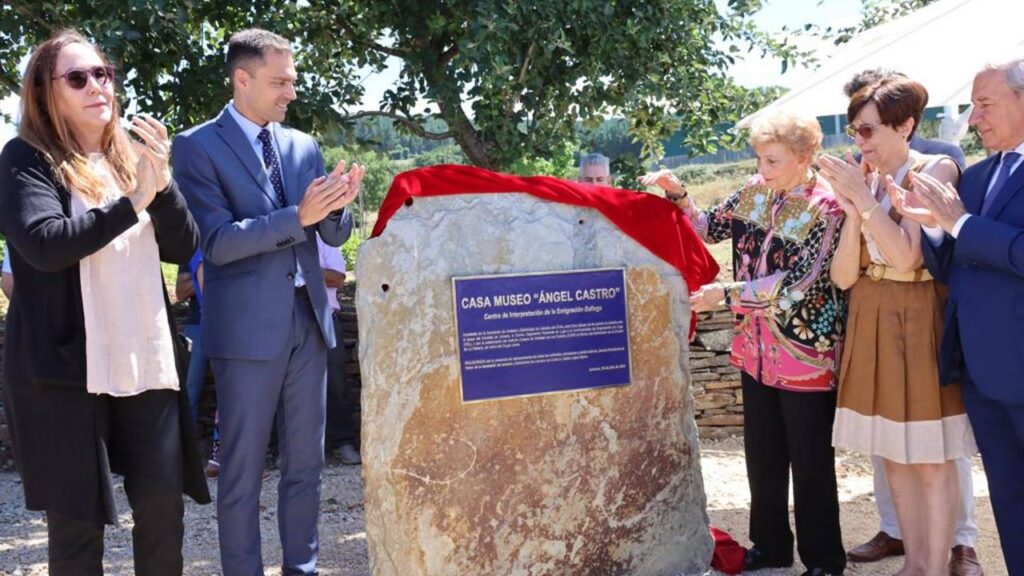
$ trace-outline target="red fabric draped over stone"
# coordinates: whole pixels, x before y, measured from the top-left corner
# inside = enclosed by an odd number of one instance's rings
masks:
[[[525,193],[544,200],[595,209],[625,233],[654,254],[680,271],[691,291],[713,281],[720,268],[681,211],[660,197],[645,193],[584,184],[551,177],[520,177],[462,165],[441,165],[408,171],[396,176],[388,193],[382,204],[372,236],[381,235],[389,220],[410,198],[458,194]],[[692,336],[696,322],[692,321],[690,331]]]

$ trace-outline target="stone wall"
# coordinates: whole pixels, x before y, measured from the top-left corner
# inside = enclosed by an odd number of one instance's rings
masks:
[[[743,400],[739,370],[729,363],[729,353],[735,319],[733,313],[725,308],[699,315],[696,338],[691,344],[691,362],[692,390],[695,402],[696,421],[701,438],[720,438],[742,434],[743,418]]]

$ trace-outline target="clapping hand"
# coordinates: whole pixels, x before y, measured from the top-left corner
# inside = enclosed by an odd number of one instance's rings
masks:
[[[136,166],[136,190],[130,197],[137,213],[146,209],[157,193],[164,190],[169,186],[171,179],[169,164],[169,154],[170,150],[168,133],[164,125],[149,115],[137,115],[132,119],[129,129],[140,141],[132,140],[132,147],[138,159]]]
[[[912,185],[910,190],[901,187],[890,177],[886,178],[887,189],[893,205],[899,213],[926,227],[940,227],[948,233],[952,233],[953,226],[967,212],[954,186],[942,182],[927,174],[911,172],[910,176]]]
[[[860,213],[865,210],[871,208],[876,201],[866,181],[866,166],[856,163],[851,153],[847,152],[845,160],[826,154],[819,156],[819,162],[820,174],[831,184],[837,200],[849,218],[860,219]]]
[[[298,214],[300,223],[303,227],[317,224],[325,218],[332,212],[342,209],[358,196],[366,168],[358,164],[353,164],[349,170],[345,173],[346,161],[341,161],[329,175],[314,179],[307,188],[298,208]]]

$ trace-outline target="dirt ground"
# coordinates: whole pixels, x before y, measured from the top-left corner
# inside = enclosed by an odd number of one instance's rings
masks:
[[[342,466],[331,461],[324,474],[321,509],[321,550],[320,573],[324,575],[363,576],[369,574],[359,468]],[[711,523],[731,533],[742,545],[750,545],[746,537],[749,499],[741,441],[736,439],[702,442],[702,464]],[[15,473],[0,474],[0,574],[23,576],[46,575],[46,528],[41,514],[24,511],[20,482]],[[878,527],[870,465],[867,459],[857,455],[839,454],[836,461],[839,480],[843,533],[847,547],[855,546],[874,535]],[[186,508],[185,573],[189,575],[211,575],[219,573],[215,508],[190,503]],[[977,521],[980,531],[978,553],[988,576],[1005,576],[986,483],[980,460],[975,460],[974,485],[977,504]],[[122,526],[107,530],[107,575],[132,575],[130,529],[131,521],[123,491],[117,487]],[[264,558],[268,575],[278,575],[280,558],[276,524],[276,472],[265,484],[261,508]],[[890,559],[876,564],[850,564],[847,575],[891,575],[900,568],[901,559]],[[791,570],[767,570],[756,573],[765,576],[802,573],[799,563]]]

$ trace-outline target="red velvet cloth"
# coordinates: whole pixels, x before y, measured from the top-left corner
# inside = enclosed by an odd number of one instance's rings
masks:
[[[733,539],[728,533],[710,525],[710,531],[714,541],[715,546],[711,563],[711,567],[726,574],[739,574],[743,572],[745,561],[746,549]]]
[[[412,197],[458,194],[526,193],[545,200],[578,206],[593,207],[624,232],[660,258],[680,270],[690,290],[694,291],[717,278],[719,267],[681,211],[663,199],[650,194],[578,183],[550,177],[520,177],[462,165],[442,165],[407,171],[396,176],[388,193],[382,204],[372,237],[383,233],[389,219]],[[691,321],[691,337],[696,323]]]

